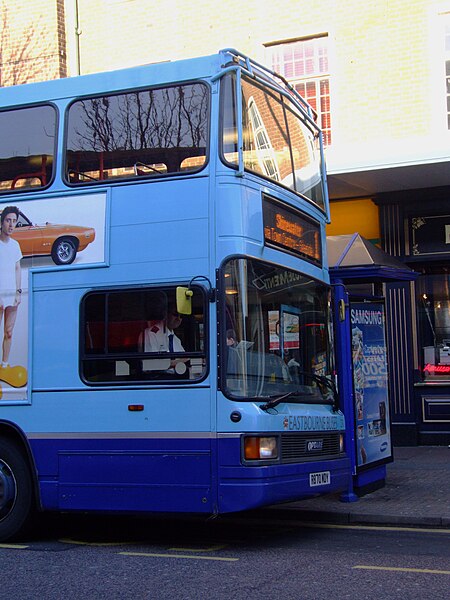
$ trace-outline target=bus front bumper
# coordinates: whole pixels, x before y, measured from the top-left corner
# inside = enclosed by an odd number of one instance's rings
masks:
[[[264,466],[219,466],[218,497],[219,513],[240,511],[281,503],[291,502],[313,497],[324,494],[340,492],[347,490],[351,479],[350,459],[345,456],[337,459],[288,464],[275,464]]]

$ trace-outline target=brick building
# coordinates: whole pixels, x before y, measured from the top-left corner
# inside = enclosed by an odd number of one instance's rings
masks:
[[[21,3],[15,0],[0,0],[0,85],[5,86],[58,78],[67,76],[66,25],[64,7],[64,0],[59,0]]]
[[[332,219],[329,234],[353,233],[357,231],[422,274],[415,283],[389,284],[384,289],[389,317],[388,334],[392,366],[390,380],[394,427],[398,443],[450,443],[450,210],[445,207],[450,195],[450,0],[347,0],[287,1],[281,4],[231,0],[225,5],[199,0],[195,4],[183,0],[31,0],[23,5],[14,0],[2,0],[1,85],[102,71],[151,62],[171,60],[216,52],[220,47],[234,47],[282,73],[317,109],[326,140]]]

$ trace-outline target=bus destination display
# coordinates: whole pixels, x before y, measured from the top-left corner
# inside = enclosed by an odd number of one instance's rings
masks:
[[[306,218],[295,211],[291,210],[272,200],[265,197],[263,201],[264,237],[266,245],[275,246],[291,252],[318,264],[322,262],[320,239],[320,229],[319,224]]]

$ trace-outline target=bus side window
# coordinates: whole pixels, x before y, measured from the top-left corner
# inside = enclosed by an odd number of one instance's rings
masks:
[[[52,181],[54,149],[56,133],[56,112],[53,106],[43,105],[0,112],[0,138],[2,142],[2,156],[0,162],[0,192],[12,192],[45,187]]]
[[[175,288],[141,289],[115,290],[88,293],[83,300],[82,307],[83,326],[81,330],[83,337],[80,347],[82,351],[82,375],[86,381],[94,383],[112,383],[132,381],[145,383],[153,380],[176,379],[181,381],[202,377],[206,367],[206,359],[204,343],[204,294],[197,288],[194,293],[194,313],[189,316],[179,315],[176,310],[175,297]]]
[[[76,101],[69,108],[66,160],[67,165],[66,180],[73,185],[80,185],[108,179],[144,177],[156,178],[171,173],[187,173],[199,170],[206,164],[207,148],[209,91],[205,84],[197,82],[169,86],[156,89],[136,90],[125,93],[108,94],[102,97],[88,98]],[[108,130],[108,137],[102,134]]]

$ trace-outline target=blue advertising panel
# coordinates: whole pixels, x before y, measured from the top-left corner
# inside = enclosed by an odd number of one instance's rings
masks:
[[[384,304],[376,302],[351,302],[352,350],[354,393],[356,430],[355,435],[357,450],[357,468],[362,468],[391,461],[392,457],[387,370],[387,354],[386,345]]]

